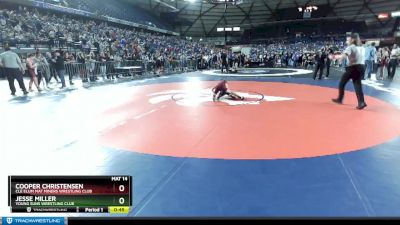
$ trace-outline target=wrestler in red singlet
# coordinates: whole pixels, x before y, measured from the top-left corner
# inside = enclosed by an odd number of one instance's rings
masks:
[[[213,93],[213,101],[218,100],[223,96],[226,95],[228,95],[235,100],[243,100],[244,98],[232,92],[228,91],[228,84],[226,80],[223,80],[220,82],[212,89]]]

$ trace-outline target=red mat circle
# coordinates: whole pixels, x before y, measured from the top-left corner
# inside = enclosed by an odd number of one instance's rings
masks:
[[[99,142],[104,146],[137,152],[165,156],[226,159],[285,159],[322,156],[343,153],[363,149],[384,143],[400,135],[400,110],[388,103],[373,97],[366,96],[366,100],[369,106],[363,111],[354,110],[357,102],[354,92],[346,92],[345,105],[338,105],[331,103],[330,99],[337,96],[337,89],[307,85],[269,82],[247,82],[233,81],[229,82],[231,90],[242,90],[255,91],[266,96],[276,96],[294,98],[288,101],[264,101],[260,104],[225,107],[210,107],[202,105],[194,106],[185,106],[179,105],[171,99],[166,100],[157,104],[152,104],[148,101],[153,93],[174,90],[191,90],[195,88],[206,88],[212,86],[216,82],[198,82],[194,86],[187,82],[179,83],[156,84],[137,87],[132,92],[131,100],[125,104],[107,111],[103,116],[124,115],[119,125],[102,133],[99,138]],[[214,103],[222,106],[226,103]]]

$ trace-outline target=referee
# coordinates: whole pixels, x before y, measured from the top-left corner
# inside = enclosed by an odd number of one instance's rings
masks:
[[[347,42],[348,46],[341,57],[348,57],[348,66],[346,67],[346,71],[343,75],[340,82],[339,87],[339,97],[336,99],[332,99],[332,101],[338,104],[342,104],[344,96],[345,91],[345,87],[348,81],[352,79],[356,94],[357,95],[358,103],[357,109],[362,110],[368,105],[365,103],[364,96],[362,86],[362,79],[365,73],[364,58],[363,52],[362,50],[360,38],[358,33],[354,33],[349,37],[347,37]]]
[[[221,72],[223,73],[225,67],[228,74],[229,72],[229,68],[227,60],[227,53],[226,55],[225,51],[224,49],[221,53]]]
[[[22,90],[24,94],[25,95],[29,94],[28,93],[24,84],[23,77],[23,73],[25,72],[23,66],[19,57],[17,54],[11,51],[10,47],[7,46],[4,53],[0,54],[0,66],[4,68],[4,73],[6,74],[11,92],[11,95],[15,96],[16,91],[14,83],[15,78],[18,82],[19,86]]]

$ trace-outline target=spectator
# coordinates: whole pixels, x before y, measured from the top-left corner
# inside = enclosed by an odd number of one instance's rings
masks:
[[[326,61],[327,55],[326,57],[325,49],[323,48],[316,54],[315,59],[315,61],[316,65],[314,73],[314,80],[316,79],[317,75],[318,71],[319,72],[319,76],[318,79],[321,80],[322,78],[324,68]]]
[[[66,88],[65,77],[65,62],[63,54],[59,52],[56,52],[55,54],[55,58],[52,59],[52,60],[54,64],[55,70],[57,75],[61,80],[61,82],[62,86],[60,87],[61,89]]]
[[[50,75],[49,80],[49,84],[54,76],[54,80],[55,79],[57,83],[59,83],[55,66],[56,58],[55,53],[56,52],[52,53],[47,52],[46,55],[46,59],[49,63]]]
[[[371,79],[371,75],[373,71],[373,67],[375,58],[376,56],[376,51],[375,44],[374,42],[372,43],[366,47],[365,48],[365,61],[366,69],[367,79]],[[365,76],[364,74],[364,78],[365,80]]]
[[[78,54],[77,61],[77,65],[79,69],[80,76],[82,80],[84,83],[88,82],[87,72],[86,67],[86,57],[83,52],[81,52]]]
[[[384,78],[384,74],[385,68],[387,68],[388,63],[389,59],[389,55],[388,48],[386,47],[384,48],[380,48],[377,54],[377,59],[379,70],[378,68],[377,78],[381,80],[385,79]]]
[[[398,60],[400,59],[400,48],[396,45],[398,44],[394,44],[394,45],[390,53],[390,59],[389,64],[387,69],[388,71],[388,78],[392,81],[396,72],[396,68],[398,64]]]
[[[103,82],[106,78],[106,72],[107,68],[106,65],[107,59],[104,53],[101,53],[98,60],[100,63],[100,73],[103,79]]]
[[[49,65],[46,58],[38,51],[37,50],[36,57],[36,61],[38,65],[37,69],[38,77],[38,83],[40,87],[41,81],[42,83],[43,77],[45,80],[45,86],[47,89],[49,84],[49,80],[50,74]]]

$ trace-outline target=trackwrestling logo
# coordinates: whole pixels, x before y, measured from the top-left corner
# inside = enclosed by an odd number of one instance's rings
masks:
[[[55,218],[49,217],[8,217],[6,218],[2,218],[3,225],[4,224],[22,224],[26,225],[43,224],[65,225],[65,219],[61,217],[53,217]]]
[[[158,104],[167,101],[175,101],[178,105],[190,107],[198,106],[204,103],[209,103],[213,102],[213,95],[211,89],[200,89],[196,90],[171,90],[149,94],[148,97],[150,97],[149,102],[152,104]],[[294,100],[294,98],[286,97],[273,96],[269,96],[259,93],[255,93],[240,91],[232,91],[237,94],[244,97],[244,100],[234,100],[227,96],[222,97],[219,101],[224,103],[230,106],[251,105],[256,105],[260,104],[264,101],[270,102],[279,101],[285,101]]]

